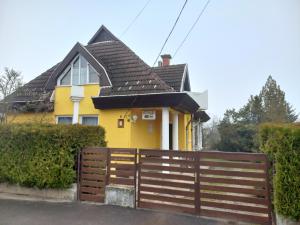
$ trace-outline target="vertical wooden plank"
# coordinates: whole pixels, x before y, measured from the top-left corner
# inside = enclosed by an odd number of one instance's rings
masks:
[[[77,201],[81,200],[80,199],[80,192],[81,184],[80,186],[81,178],[80,180],[81,175],[80,170],[81,172],[81,152],[82,150],[80,149],[77,154]]]
[[[107,160],[106,165],[107,163],[106,170],[106,185],[109,185],[110,183],[110,179],[111,163],[111,152],[110,148],[107,148],[106,154],[107,152]]]
[[[270,184],[269,175],[270,163],[266,155],[265,156],[265,174],[266,190],[267,188],[266,193],[266,197],[268,201],[268,213],[269,225],[272,225],[272,206],[270,194]],[[275,225],[276,225],[276,220],[274,215],[274,221],[273,221]]]
[[[201,152],[195,152],[194,156],[195,166],[195,194],[195,214],[201,214],[200,197],[200,155],[199,153]]]
[[[142,150],[139,150],[138,159],[139,159],[137,164],[138,170],[138,186],[137,191],[138,195],[137,197],[138,207],[140,207],[140,191],[141,175],[141,162],[142,164],[141,160]]]
[[[138,151],[139,150],[135,149],[134,154],[135,154],[134,161],[134,166],[135,164],[134,169],[134,187],[135,197],[135,201],[134,208],[136,208],[136,199],[137,195],[136,197],[137,189],[137,182],[136,184],[137,180],[137,157]]]

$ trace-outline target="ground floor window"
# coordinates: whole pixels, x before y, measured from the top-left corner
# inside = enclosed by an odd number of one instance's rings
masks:
[[[72,124],[72,116],[57,116],[57,124]]]
[[[98,116],[80,116],[80,122],[82,125],[97,126],[98,126]]]

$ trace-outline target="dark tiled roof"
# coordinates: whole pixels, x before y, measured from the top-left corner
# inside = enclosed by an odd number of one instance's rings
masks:
[[[52,73],[59,64],[57,64],[51,68],[37,77],[26,84],[15,92],[8,96],[7,96],[6,100],[16,102],[31,101],[42,100],[46,100],[50,98],[52,90],[46,90],[45,88],[46,84]]]
[[[91,54],[98,60],[103,63],[103,65],[106,69],[112,83],[112,87],[101,88],[100,96],[115,95],[141,94],[148,93],[175,92],[175,90],[164,82],[156,73],[131,50],[124,44],[120,41],[116,41],[108,41],[95,43],[87,46],[86,47]]]
[[[114,36],[103,26],[94,36],[88,45],[84,47],[105,69],[112,84],[112,86],[103,87],[100,92],[100,96],[117,95],[127,95],[136,94],[157,93],[176,92],[180,91],[181,83],[185,64],[175,65],[164,67],[159,67],[151,68],[123,43]],[[60,65],[58,64],[53,67],[28,83],[18,91],[8,97],[9,101],[30,101],[48,98],[55,87],[57,81],[51,79],[51,74],[55,74],[52,72]]]
[[[160,76],[162,80],[166,82],[169,86],[173,87],[176,91],[180,92],[181,85],[184,72],[186,64],[176,64],[178,65],[161,66],[157,67],[153,67],[153,71]]]

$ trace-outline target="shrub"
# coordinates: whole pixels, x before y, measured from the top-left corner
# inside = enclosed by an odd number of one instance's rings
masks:
[[[268,154],[270,158],[274,163],[275,167],[275,175],[273,180],[274,188],[274,203],[276,211],[283,216],[296,220],[300,219],[300,125],[272,125],[268,124],[262,126],[260,129],[261,150]]]
[[[44,188],[67,188],[73,183],[76,174],[74,169],[76,153],[85,146],[106,146],[104,139],[105,133],[103,128],[99,127],[84,126],[78,125],[60,125],[38,124],[12,124],[10,125],[0,125],[0,182],[8,182],[14,184],[18,184],[22,186]]]

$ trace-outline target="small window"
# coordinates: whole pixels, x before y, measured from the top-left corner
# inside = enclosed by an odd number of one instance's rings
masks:
[[[90,64],[89,67],[89,83],[99,83],[99,78],[98,74],[95,70]]]
[[[84,125],[94,126],[98,126],[98,117],[96,116],[82,116],[81,119],[81,124]]]
[[[66,73],[63,78],[62,78],[60,83],[62,84],[60,85],[70,85],[71,83],[71,70],[69,67]]]
[[[70,116],[61,116],[57,117],[57,124],[72,124],[72,117]]]

